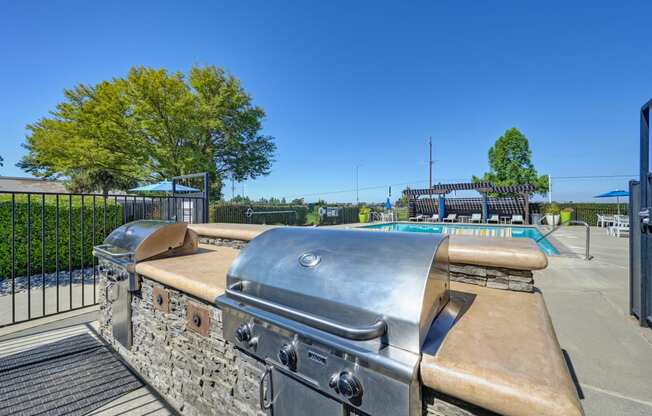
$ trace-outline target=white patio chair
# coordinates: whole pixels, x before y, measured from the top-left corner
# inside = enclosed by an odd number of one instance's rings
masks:
[[[473,223],[480,223],[482,220],[482,215],[479,213],[473,213],[471,216],[470,222]]]
[[[445,218],[442,220],[445,222],[456,222],[457,220],[457,214],[450,214]]]
[[[511,221],[511,224],[524,224],[524,220],[522,215],[512,215]]]
[[[499,216],[498,214],[492,214],[487,221],[488,223],[492,223],[499,224],[500,221]]]
[[[602,215],[602,227],[607,227],[614,226],[616,222],[616,215]]]
[[[410,217],[409,220],[410,221],[414,221],[418,222],[424,219],[425,216],[421,214],[418,215],[414,217]]]
[[[629,216],[615,216],[614,225],[610,226],[608,230],[609,235],[615,236],[619,238],[624,235],[629,236],[630,228]]]
[[[605,215],[601,214],[596,214],[597,218],[597,226],[600,227],[605,227]]]

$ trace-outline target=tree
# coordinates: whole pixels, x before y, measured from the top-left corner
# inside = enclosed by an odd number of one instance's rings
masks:
[[[535,193],[544,194],[548,191],[548,175],[539,176],[531,161],[532,152],[529,147],[528,139],[516,128],[510,128],[502,136],[498,138],[494,146],[490,148],[488,153],[490,169],[482,178],[473,177],[473,182],[489,182],[498,186],[507,186],[523,184],[533,184],[536,188]]]
[[[225,176],[240,181],[269,174],[276,148],[273,137],[261,134],[264,110],[252,104],[252,99],[241,86],[239,80],[215,66],[192,67],[187,76],[179,72],[169,74],[166,70],[141,67],[132,68],[127,77],[105,81],[93,86],[79,85],[64,92],[64,99],[51,114],[28,126],[29,133],[25,145],[28,153],[17,165],[39,177],[68,177],[70,187],[83,191],[125,189],[139,182],[151,182],[180,175],[206,171],[210,173],[214,195],[219,194]]]

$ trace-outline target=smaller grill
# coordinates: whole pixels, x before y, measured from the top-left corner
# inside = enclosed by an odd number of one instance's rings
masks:
[[[112,308],[112,330],[114,338],[128,349],[132,346],[131,304],[133,293],[140,291],[140,282],[135,272],[135,264],[142,261],[185,254],[195,251],[198,246],[198,236],[188,228],[186,223],[177,223],[155,220],[141,220],[125,224],[111,232],[102,244],[94,247],[93,253],[99,260],[99,271],[108,281],[106,297]]]

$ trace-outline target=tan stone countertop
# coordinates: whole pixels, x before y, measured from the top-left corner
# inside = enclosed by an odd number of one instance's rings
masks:
[[[424,354],[421,365],[421,379],[425,385],[435,390],[507,416],[539,415],[544,416],[577,416],[582,414],[573,383],[569,374],[541,294],[520,293],[494,290],[451,281],[452,297],[465,304],[464,312],[451,330],[435,355]],[[201,245],[197,253],[181,256],[141,262],[136,265],[136,273],[211,303],[224,292],[227,270],[240,251],[228,247]]]
[[[547,257],[531,239],[523,238],[501,238],[452,235],[449,247],[449,258],[451,263],[462,264],[471,264],[484,266],[522,270],[538,270],[546,268],[548,263]],[[193,224],[189,227],[201,236],[236,240],[249,241],[268,229],[274,228],[275,226],[248,224],[209,223],[211,224]],[[357,230],[353,226],[350,230]],[[346,227],[337,226],[341,229]]]
[[[229,247],[220,247],[208,245],[201,245],[196,253],[182,256],[165,258],[137,263],[135,269],[137,273],[167,286],[172,287],[210,303],[217,297],[225,292],[227,270],[240,251]]]
[[[424,385],[441,392],[506,416],[538,415],[543,416],[579,416],[583,414],[574,384],[568,370],[541,293],[520,293],[508,291],[499,291],[462,283],[451,282],[451,296],[465,304],[466,310],[453,327],[435,355],[423,354],[421,365],[421,378]]]

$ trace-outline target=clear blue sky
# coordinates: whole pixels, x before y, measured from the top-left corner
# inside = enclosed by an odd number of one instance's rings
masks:
[[[343,201],[355,200],[353,189],[354,167],[359,164],[359,187],[382,187],[359,192],[362,200],[384,200],[386,184],[427,185],[427,136],[435,142],[435,181],[466,180],[487,170],[487,149],[504,130],[515,125],[529,137],[537,170],[556,176],[621,175],[638,172],[638,109],[652,94],[652,53],[649,28],[652,17],[651,1],[497,1],[475,2],[443,1],[405,2],[297,1],[159,2],[26,1],[2,2],[0,16],[0,152],[5,159],[0,175],[26,175],[14,166],[24,152],[25,125],[43,116],[61,100],[63,89],[79,83],[93,83],[125,74],[132,65],[143,65],[186,71],[193,64],[216,64],[240,78],[257,103],[267,110],[265,132],[277,137],[278,153],[271,176],[244,184],[247,196],[305,196]],[[586,180],[560,180],[555,183],[555,198],[581,200],[604,191],[627,186],[627,178]]]

